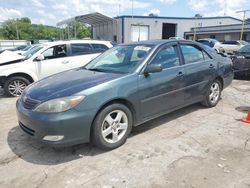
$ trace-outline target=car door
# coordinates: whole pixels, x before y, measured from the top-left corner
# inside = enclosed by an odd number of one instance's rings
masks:
[[[69,46],[71,46],[71,52],[70,59],[72,67],[73,68],[75,68],[80,67],[85,65],[100,54],[100,52],[98,52],[94,51],[94,50],[90,44],[86,43],[73,43]]]
[[[157,73],[153,73],[147,76],[143,74],[139,75],[138,86],[139,96],[140,100],[141,114],[141,119],[145,120],[151,117],[166,113],[166,112],[171,111],[177,107],[183,104],[184,99],[182,94],[183,82],[184,71],[181,62],[179,50],[177,43],[172,43],[166,46],[165,46],[160,49],[149,63],[150,64],[160,64],[163,70]]]
[[[69,62],[67,51],[67,47],[64,43],[63,45],[58,45],[51,47],[47,49],[44,52],[40,53],[44,56],[44,60],[38,61],[36,61],[37,66],[37,70],[39,78],[40,79],[53,74],[67,70],[69,70],[71,67],[70,60]]]
[[[193,44],[185,43],[181,43],[180,46],[181,51],[183,55],[183,59],[185,64],[183,67],[185,72],[184,81],[185,85],[185,89],[184,91],[185,95],[184,97],[185,103],[193,103],[193,102],[201,100],[204,96],[207,90],[210,83],[215,77],[217,64],[216,63],[212,58],[205,50],[198,46]]]

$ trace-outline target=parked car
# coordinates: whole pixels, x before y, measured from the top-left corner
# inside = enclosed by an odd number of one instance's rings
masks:
[[[217,53],[221,52],[219,50],[219,45],[220,47],[221,43],[215,39],[207,38],[203,39],[200,39],[196,41],[202,44],[210,47],[216,50]]]
[[[13,59],[11,55],[6,58],[12,58],[11,60],[1,61],[0,59],[0,84],[4,89],[5,93],[10,96],[20,96],[23,90],[31,83],[38,80],[56,73],[75,68],[82,66],[89,62],[92,59],[111,47],[113,47],[111,43],[107,41],[83,40],[74,40],[70,41],[61,41],[45,43],[38,45],[34,45],[36,46],[22,55],[24,56],[18,56],[18,59]]]
[[[113,149],[122,145],[126,140],[131,130],[132,126],[136,126],[150,120],[193,103],[202,102],[203,105],[210,107],[216,106],[220,99],[221,91],[231,83],[233,78],[232,65],[231,59],[222,57],[212,50],[200,44],[191,41],[171,40],[154,40],[152,41],[143,41],[135,43],[119,45],[105,52],[83,67],[67,71],[48,77],[33,84],[24,91],[16,106],[19,124],[22,130],[37,140],[54,145],[69,145],[87,142],[92,140],[95,145],[103,149]]]
[[[21,45],[19,46],[18,46],[14,48],[12,48],[0,50],[0,54],[5,51],[17,51],[22,50],[28,46],[30,45]]]
[[[238,40],[236,41],[225,41],[223,42],[217,47],[221,53],[222,52],[232,54],[238,51],[239,49],[248,44],[246,41],[239,42],[241,41]]]
[[[16,53],[22,55],[26,52],[34,47],[34,45],[28,45],[23,49],[15,51]]]
[[[240,49],[236,54],[232,56],[233,64],[233,68],[236,76],[250,76],[250,45],[246,45]]]
[[[182,40],[186,40],[182,37],[175,36],[177,37],[172,37],[168,38],[171,39]]]

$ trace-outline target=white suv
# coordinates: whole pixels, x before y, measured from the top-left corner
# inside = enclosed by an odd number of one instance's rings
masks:
[[[9,96],[20,96],[23,90],[31,83],[48,76],[53,74],[74,68],[80,67],[86,64],[101,53],[108,49],[112,47],[112,44],[108,41],[82,40],[73,40],[69,41],[61,41],[45,43],[37,45],[27,52],[18,58],[10,61],[0,62],[0,86],[4,88],[5,93]]]

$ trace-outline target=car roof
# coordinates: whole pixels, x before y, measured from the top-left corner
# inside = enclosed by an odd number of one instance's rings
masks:
[[[108,44],[106,43],[110,44],[110,41],[93,40],[92,40],[59,40],[61,41],[56,41],[43,43],[40,45],[45,46],[49,46],[60,45],[65,44],[80,43],[92,43],[90,44],[94,43],[103,44]]]
[[[187,42],[194,43],[193,41],[189,40],[185,40],[169,39],[158,39],[154,40],[148,40],[136,42],[121,44],[119,45],[153,45],[158,46],[160,45],[169,43],[174,42]]]

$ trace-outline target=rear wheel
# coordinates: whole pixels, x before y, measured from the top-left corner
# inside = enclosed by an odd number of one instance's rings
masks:
[[[16,97],[20,96],[25,88],[30,84],[30,81],[27,79],[23,77],[19,77],[17,76],[15,77],[10,77],[9,80],[8,78],[4,84],[4,90],[6,95]]]
[[[130,133],[132,126],[132,114],[130,110],[124,105],[116,103],[117,104],[112,104],[103,109],[97,116],[94,121],[92,132],[92,139],[94,144],[98,147],[102,149],[109,150],[114,149],[124,144],[127,138]]]
[[[203,105],[208,107],[212,107],[216,106],[219,101],[221,96],[222,86],[221,82],[218,80],[214,80],[216,81],[213,81],[211,85],[210,85],[207,93],[206,96],[205,100],[203,101],[202,102]]]

